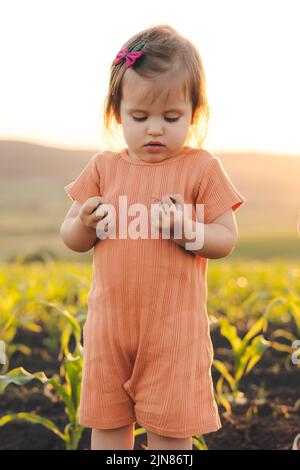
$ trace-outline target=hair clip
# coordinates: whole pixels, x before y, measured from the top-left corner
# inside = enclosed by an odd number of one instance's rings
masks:
[[[124,47],[119,51],[114,60],[114,64],[116,65],[123,61],[123,59],[126,59],[126,68],[131,67],[136,61],[139,57],[143,55],[143,52],[140,50],[143,48],[147,41],[145,40],[141,40],[129,48],[128,47]]]

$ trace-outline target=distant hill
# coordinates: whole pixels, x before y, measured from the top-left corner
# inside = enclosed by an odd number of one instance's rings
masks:
[[[0,150],[1,168],[0,179],[15,178],[22,178],[27,177],[31,178],[35,177],[40,178],[44,178],[62,181],[67,181],[71,172],[74,175],[82,168],[93,152],[74,150],[68,150],[57,148],[48,147],[31,143],[15,141],[0,141]]]
[[[2,140],[0,144],[0,205],[1,215],[0,236],[4,247],[6,242],[10,247],[22,241],[38,240],[44,236],[49,243],[49,239],[56,239],[56,244],[60,245],[58,234],[60,225],[66,212],[71,205],[71,201],[63,190],[64,186],[77,176],[93,154],[100,150],[87,151],[52,148],[32,143]],[[216,153],[211,150],[212,154],[220,158],[228,174],[236,187],[246,199],[246,203],[235,213],[240,237],[271,236],[275,237],[286,236],[297,237],[297,219],[300,214],[300,158],[295,156],[283,156],[255,153]],[[64,249],[63,243],[60,248]]]

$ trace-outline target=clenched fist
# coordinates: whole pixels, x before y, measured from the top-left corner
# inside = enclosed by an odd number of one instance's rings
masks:
[[[78,216],[83,224],[85,225],[86,229],[92,233],[96,233],[96,227],[99,221],[106,218],[108,214],[108,211],[97,213],[97,208],[102,206],[106,201],[104,197],[99,196],[95,196],[87,199],[81,207],[79,211]]]
[[[162,196],[161,200],[156,204],[151,212],[151,222],[159,231],[163,233],[169,234],[173,237],[175,229],[183,226],[184,220],[184,200],[181,194],[174,194]]]

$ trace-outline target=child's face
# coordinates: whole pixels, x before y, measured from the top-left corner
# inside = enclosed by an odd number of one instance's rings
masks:
[[[129,154],[132,158],[152,162],[160,161],[171,158],[180,152],[184,145],[187,137],[191,122],[192,116],[192,106],[190,102],[185,101],[184,96],[177,96],[176,90],[171,88],[167,83],[162,92],[152,104],[153,82],[142,78],[136,74],[133,70],[128,69],[123,78],[122,97],[120,109],[120,121],[117,121],[122,124],[124,137],[128,147]],[[164,145],[159,151],[154,153],[149,151],[145,145],[151,141],[158,141]],[[158,79],[155,85],[162,85]],[[169,95],[166,100],[166,93]]]

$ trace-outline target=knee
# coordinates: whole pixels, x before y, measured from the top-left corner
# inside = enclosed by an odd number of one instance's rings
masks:
[[[117,449],[120,450],[132,450],[134,446],[134,423],[117,428],[103,429],[92,428],[91,439],[91,450]]]
[[[123,431],[134,429],[135,425],[135,423],[131,423],[129,424],[113,428],[92,428],[92,432],[103,432],[107,433],[125,432]]]
[[[171,437],[167,436],[163,436],[152,432],[147,431],[147,437],[148,445],[149,449],[156,450],[192,450],[192,437],[180,438]]]

